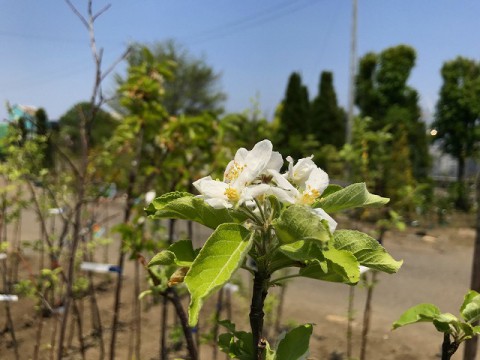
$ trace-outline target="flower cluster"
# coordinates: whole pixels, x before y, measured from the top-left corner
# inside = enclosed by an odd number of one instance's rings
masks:
[[[263,140],[255,145],[251,151],[241,148],[237,151],[233,160],[228,164],[224,173],[223,181],[213,179],[209,176],[200,179],[193,183],[203,199],[214,208],[231,208],[244,205],[251,206],[257,200],[269,195],[273,195],[283,203],[310,206],[318,199],[329,184],[329,179],[327,173],[316,166],[312,159],[312,156],[298,160],[296,165],[291,157],[287,157],[288,169],[285,174],[280,173],[284,161],[280,153],[273,151],[272,143],[268,140]],[[335,230],[336,222],[320,208],[311,210],[320,217],[328,221],[331,233]]]

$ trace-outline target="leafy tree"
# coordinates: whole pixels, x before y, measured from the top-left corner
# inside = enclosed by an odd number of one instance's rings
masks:
[[[159,62],[172,64],[170,71],[172,75],[162,78],[163,82],[164,91],[162,103],[168,113],[172,115],[191,115],[195,116],[207,112],[214,114],[219,114],[223,112],[222,105],[227,96],[220,89],[219,83],[221,74],[215,72],[213,68],[206,63],[205,59],[194,57],[183,47],[171,39],[167,41],[158,43],[148,47],[154,59]],[[144,45],[138,44],[133,47],[128,59],[129,66],[139,66],[145,59]],[[117,81],[121,84],[125,80],[117,76]]]
[[[299,73],[294,72],[290,76],[284,98],[282,102],[276,141],[277,145],[283,153],[289,154],[293,157],[298,159],[302,156],[303,150],[302,145],[309,132],[308,120],[309,112],[309,100],[307,88],[302,84],[302,80]]]
[[[444,151],[457,159],[458,163],[457,181],[463,184],[465,175],[465,163],[467,158],[473,155],[475,149],[475,145],[479,138],[477,130],[480,110],[480,65],[472,60],[461,57],[457,58],[444,64],[441,70],[443,81],[438,102],[436,108],[435,120],[433,124],[437,131],[434,141],[441,141],[441,146]],[[461,185],[456,202],[457,206],[464,209],[468,207],[465,191]]]
[[[342,108],[338,106],[336,93],[333,84],[333,73],[324,71],[321,74],[318,94],[311,104],[310,129],[321,145],[329,144],[339,148],[345,143],[345,124],[346,120],[345,113]]]
[[[87,121],[92,111],[92,105],[88,102],[80,102],[71,107],[65,114],[60,117],[59,123],[61,142],[66,142],[67,146],[75,153],[78,153],[80,146],[80,126],[82,121]],[[110,137],[112,133],[119,123],[114,117],[107,112],[101,109],[96,110],[94,119],[87,124],[87,137],[90,147],[93,148],[101,144]]]
[[[372,117],[372,130],[379,130],[388,127],[388,131],[393,135],[392,143],[400,139],[403,130],[407,132],[408,146],[416,150],[409,153],[413,174],[415,179],[422,181],[426,178],[430,162],[427,136],[424,123],[420,120],[420,109],[418,105],[418,92],[406,84],[415,64],[416,54],[414,49],[405,45],[400,45],[395,47],[387,48],[379,54],[369,53],[362,57],[359,64],[359,69],[356,79],[357,90],[356,95],[356,103],[360,110],[362,116]]]

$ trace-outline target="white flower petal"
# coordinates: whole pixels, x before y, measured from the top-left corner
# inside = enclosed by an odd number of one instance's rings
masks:
[[[269,170],[268,169],[267,174],[271,176],[273,181],[275,182],[278,187],[288,191],[296,191],[298,194],[298,190],[286,179],[278,172],[273,170]]]
[[[325,190],[329,183],[329,178],[327,173],[321,169],[316,167],[310,172],[310,173],[308,178],[305,183],[305,188],[307,191],[313,189],[318,191],[320,196],[320,194]]]
[[[337,222],[321,208],[316,208],[311,210],[322,219],[327,221],[328,223],[330,232],[332,233],[336,230],[337,224]]]
[[[245,160],[249,152],[247,149],[243,148],[239,148],[236,153],[234,159],[236,162],[243,164],[245,163]]]
[[[214,180],[209,176],[198,180],[193,183],[194,187],[203,195],[209,198],[214,197],[226,198],[225,194],[225,190],[228,188],[228,184],[220,181]]]
[[[233,207],[233,204],[225,200],[218,198],[205,198],[204,201],[214,208],[218,209],[225,208],[229,208]]]
[[[285,190],[278,187],[273,187],[272,185],[266,194],[275,196],[280,202],[285,203],[294,204],[296,201],[297,197],[290,191]]]
[[[288,163],[288,170],[286,176],[289,179],[293,179],[293,163],[294,161],[292,157],[288,155],[286,159]]]
[[[312,156],[298,160],[292,170],[292,174],[289,174],[291,180],[296,184],[300,186],[305,183],[313,170],[317,168],[315,164],[312,159],[313,155]]]
[[[255,145],[245,158],[245,167],[239,177],[240,180],[246,184],[250,183],[264,171],[271,158],[273,145],[269,140],[263,140]]]
[[[282,167],[284,162],[282,156],[279,152],[274,152],[276,151],[272,152],[271,157],[266,167],[268,169],[269,169],[280,172],[278,171],[280,171]]]
[[[250,186],[245,189],[245,192],[250,198],[251,199],[264,195],[268,192],[271,187],[272,186],[270,186],[266,184],[260,184],[258,185]]]

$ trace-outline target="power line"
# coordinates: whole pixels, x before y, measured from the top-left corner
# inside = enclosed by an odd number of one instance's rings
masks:
[[[288,0],[281,3],[267,8],[263,10],[252,15],[246,16],[228,23],[212,28],[202,31],[192,36],[185,37],[185,40],[192,40],[196,38],[203,37],[215,34],[219,31],[226,30],[230,28],[234,28],[243,24],[259,18],[260,17],[268,14],[273,11],[277,11],[280,9],[285,8],[290,6],[300,0]]]
[[[298,2],[298,0],[294,2],[290,1],[283,2],[278,5],[263,10],[251,16],[242,18],[233,22],[211,29],[197,35],[192,39],[199,38],[198,40],[193,40],[192,43],[197,44],[206,42],[228,36],[241,31],[266,24],[267,23],[302,10],[319,2],[319,0],[315,0],[301,3],[296,6],[291,6]]]
[[[77,38],[72,38],[58,37],[46,36],[34,34],[16,33],[17,32],[0,31],[0,37],[6,37],[22,39],[28,40],[32,40],[52,42],[69,43],[81,43],[88,44],[88,37],[82,38],[83,39]],[[109,41],[111,43],[118,44],[122,43],[118,39]]]

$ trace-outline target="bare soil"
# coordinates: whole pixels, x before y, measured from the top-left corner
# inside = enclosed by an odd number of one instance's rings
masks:
[[[391,331],[391,324],[409,307],[422,302],[434,302],[442,311],[456,314],[469,285],[475,232],[472,226],[472,217],[450,218],[450,225],[446,226],[411,228],[404,232],[388,232],[383,244],[396,259],[404,259],[404,264],[397,275],[380,275],[374,291],[372,321],[367,354],[368,360],[393,360],[438,359],[442,337],[429,324],[422,324]],[[315,324],[309,359],[346,359],[347,310],[349,290],[348,286],[305,279],[296,279],[288,283],[282,320],[283,327],[309,322]],[[34,300],[22,297],[18,302],[9,304],[13,317],[20,359],[32,359],[36,330],[39,324],[39,318],[34,310]],[[131,328],[133,293],[133,265],[130,261],[124,272],[124,285],[121,310],[121,318],[116,351],[116,359],[133,359],[131,353],[133,334]],[[142,302],[141,359],[159,359],[159,347],[161,306],[147,299]],[[95,275],[95,284],[105,336],[105,348],[108,349],[113,305],[114,275]],[[247,330],[249,282],[247,274],[242,274],[243,288],[232,296],[233,310],[232,319],[240,329]],[[91,334],[89,299],[78,302],[83,313],[86,359],[99,359],[99,339]],[[355,306],[353,334],[353,357],[358,358],[366,289],[359,285],[355,290]],[[54,316],[43,320],[43,333],[40,350],[40,359],[56,359],[52,334],[59,319]],[[25,214],[22,224],[22,239],[31,241],[37,237],[39,227],[32,214]],[[200,333],[205,333],[211,330],[213,323],[211,319],[215,307],[216,295],[206,305],[201,314]],[[13,343],[9,331],[0,333],[0,359],[15,359]],[[36,252],[26,248],[20,261],[21,275],[25,279],[31,270],[36,268]],[[73,332],[68,334],[67,343],[70,347],[64,359],[81,359],[76,327]],[[213,359],[211,344],[202,344],[200,351],[201,359]],[[98,254],[99,261],[105,258],[112,263],[116,262],[116,246],[111,246],[108,254]],[[266,330],[270,336],[274,335],[272,323],[276,315],[275,311],[267,314]],[[0,330],[5,328],[6,320],[6,303],[0,303]],[[348,222],[348,227],[370,232],[371,227],[363,223]],[[199,243],[209,232],[202,228],[196,231]],[[186,358],[185,352],[180,351],[170,358]],[[174,324],[173,308],[169,308],[170,324]],[[463,348],[452,359],[462,359]],[[280,289],[272,289],[271,293],[277,297]],[[142,290],[147,288],[146,282],[142,280]],[[340,219],[339,223],[346,223],[347,219]],[[224,355],[219,354],[218,359],[225,359]],[[185,308],[188,301],[185,297]]]

